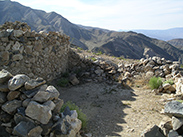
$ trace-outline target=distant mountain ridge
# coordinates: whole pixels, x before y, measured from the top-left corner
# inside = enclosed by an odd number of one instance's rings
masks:
[[[20,21],[28,23],[32,30],[41,31],[59,31],[64,33],[69,36],[70,36],[70,40],[72,44],[82,47],[84,49],[88,49],[96,52],[101,51],[104,53],[115,56],[122,56],[128,58],[139,59],[143,57],[150,56],[158,56],[163,57],[167,59],[174,60],[183,60],[183,52],[170,44],[164,41],[153,39],[142,34],[130,31],[128,32],[121,32],[111,31],[106,29],[102,29],[98,28],[79,25],[74,24],[70,22],[65,18],[55,12],[46,13],[45,11],[32,9],[32,8],[24,6],[17,2],[7,1],[0,1],[0,19],[1,17],[0,24],[6,23],[4,22],[9,21]]]
[[[180,38],[183,38],[183,27],[178,27],[180,28],[174,28],[163,30],[132,30],[138,33],[143,33],[143,34],[152,38],[154,38],[166,41],[169,40]]]

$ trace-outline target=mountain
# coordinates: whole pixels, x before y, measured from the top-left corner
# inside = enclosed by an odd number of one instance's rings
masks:
[[[26,22],[33,30],[40,31],[58,31],[64,33],[70,37],[70,41],[72,45],[80,46],[84,49],[88,49],[96,52],[100,51],[107,54],[115,56],[123,56],[127,58],[139,59],[143,57],[150,56],[158,56],[163,57],[167,59],[174,60],[183,60],[183,52],[170,44],[164,41],[156,40],[158,39],[153,39],[142,34],[130,31],[128,32],[117,32],[99,28],[80,25],[73,24],[65,18],[55,12],[46,13],[45,11],[33,9],[29,7],[24,6],[17,2],[13,2],[8,0],[4,1],[0,1],[0,19],[1,17],[0,24],[6,23],[4,22],[8,21],[12,21],[10,22],[19,21]]]
[[[168,40],[180,38],[183,38],[183,28],[179,27],[181,28],[173,28],[165,30],[132,30],[138,33],[142,33],[147,36],[158,39],[166,41]]]
[[[183,50],[183,39],[174,39],[167,41],[167,42],[172,45],[181,50]]]

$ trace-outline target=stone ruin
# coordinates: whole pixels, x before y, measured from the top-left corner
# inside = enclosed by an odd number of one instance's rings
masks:
[[[64,73],[68,68],[68,63],[69,41],[69,37],[65,35],[58,32],[48,32],[50,33],[40,32],[31,31],[31,28],[26,24],[17,21],[13,23],[11,22],[7,22],[0,27],[0,69],[5,69],[9,71],[13,74],[23,73],[27,75],[32,78],[41,77],[48,81],[52,80],[62,73]]]
[[[0,71],[0,125],[1,123],[0,130],[0,136],[6,137],[10,136],[31,137],[72,137],[79,136],[79,130],[80,132],[82,122],[77,118],[77,112],[74,110],[70,111],[67,107],[63,113],[59,112],[63,104],[63,100],[59,98],[59,93],[55,87],[50,85],[49,86],[45,83],[47,82],[41,78],[33,79],[29,78],[26,74],[18,74],[14,76],[9,72],[4,69]]]

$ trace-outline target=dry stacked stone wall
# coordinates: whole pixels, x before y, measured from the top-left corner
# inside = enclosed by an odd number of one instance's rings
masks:
[[[26,74],[32,78],[41,77],[49,81],[53,79],[61,73],[66,71],[68,67],[68,63],[69,41],[69,37],[65,35],[58,32],[48,32],[50,33],[40,32],[31,31],[31,28],[26,24],[17,21],[13,23],[7,22],[0,27],[0,69],[5,69],[9,71],[13,74],[22,73]]]

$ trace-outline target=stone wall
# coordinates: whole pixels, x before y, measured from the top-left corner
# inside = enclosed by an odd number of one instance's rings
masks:
[[[12,23],[8,22],[0,26],[0,69],[5,69],[9,71],[13,74],[21,73],[27,74],[29,77],[34,78],[39,76],[47,80],[47,81],[51,80],[61,73],[66,71],[68,67],[68,63],[69,41],[69,37],[60,33],[56,32],[48,32],[50,33],[40,32],[38,33],[34,31],[31,31],[30,27],[26,23],[16,22]]]

